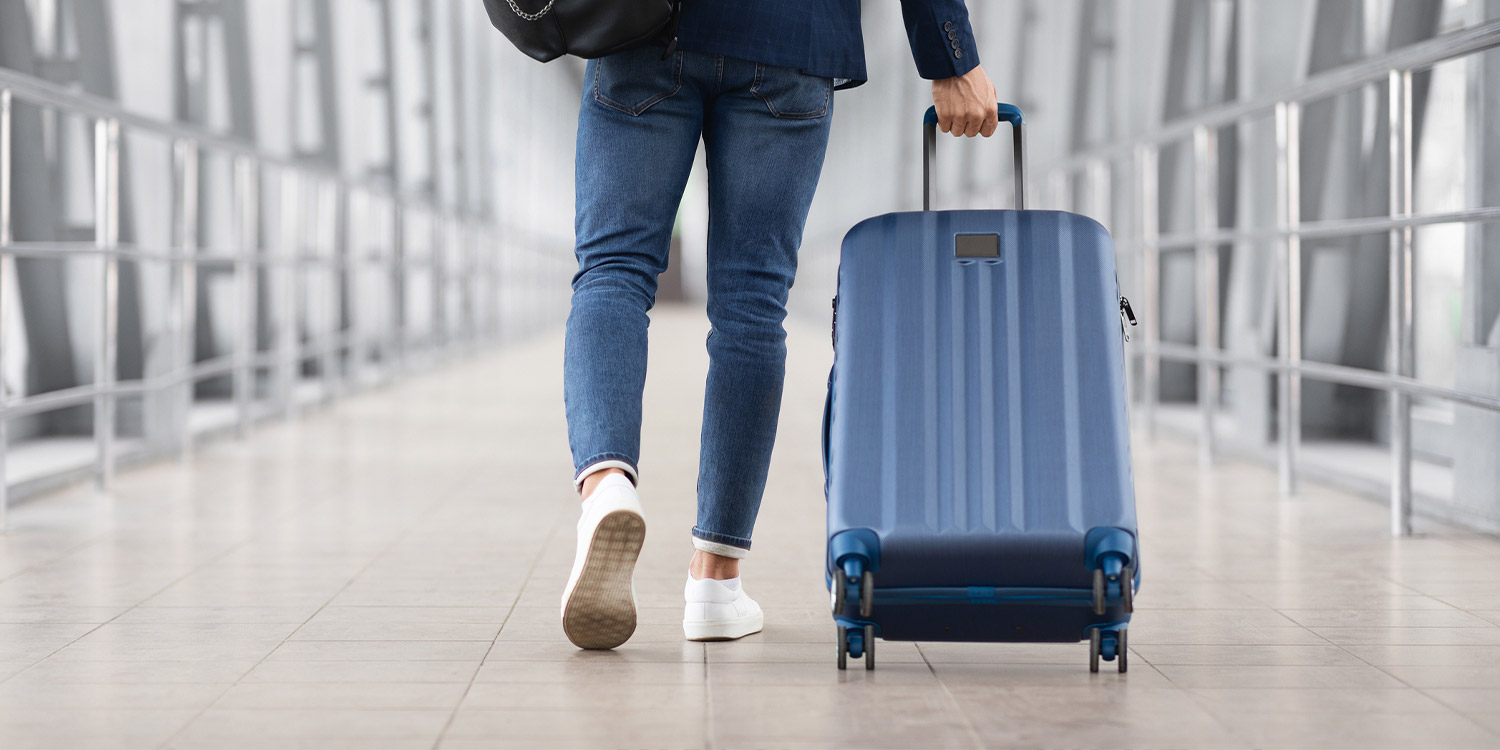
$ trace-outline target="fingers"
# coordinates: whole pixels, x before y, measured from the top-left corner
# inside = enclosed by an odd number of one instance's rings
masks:
[[[972,138],[978,135],[985,124],[986,118],[981,112],[977,112],[970,115],[966,120],[966,128],[963,134],[967,137]]]
[[[999,119],[997,111],[992,109],[988,112],[980,129],[980,135],[986,138],[990,137],[997,131]]]
[[[940,114],[940,128],[942,132],[950,134],[956,137],[961,137],[965,126],[962,113],[956,113]]]

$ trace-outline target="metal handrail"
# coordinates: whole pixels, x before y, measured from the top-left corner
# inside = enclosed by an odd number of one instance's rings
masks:
[[[1376,217],[1309,221],[1299,224],[1296,234],[1304,238],[1325,238],[1346,237],[1387,232],[1393,229],[1444,224],[1500,221],[1500,207],[1485,207],[1396,217]],[[1204,243],[1219,245],[1248,242],[1283,240],[1291,233],[1289,229],[1271,227],[1256,229],[1222,229],[1201,234],[1186,232],[1160,236],[1149,244],[1161,249],[1189,249]]]
[[[1443,399],[1478,408],[1500,411],[1500,397],[1463,391],[1430,384],[1411,378],[1393,377],[1386,373],[1337,364],[1305,361],[1292,368],[1268,358],[1233,354],[1221,350],[1205,353],[1190,345],[1163,342],[1153,346],[1140,348],[1143,354],[1158,356],[1163,359],[1189,363],[1201,361],[1223,366],[1243,367],[1275,373],[1291,370],[1302,374],[1315,376],[1317,380],[1380,390],[1385,390],[1392,386],[1408,394]]]
[[[1215,106],[1174,119],[1127,142],[1105,145],[1073,153],[1033,170],[1043,174],[1056,171],[1073,171],[1089,163],[1130,158],[1139,146],[1156,146],[1188,139],[1198,127],[1218,128],[1273,111],[1280,103],[1312,101],[1384,80],[1391,70],[1414,70],[1427,68],[1442,62],[1500,46],[1500,18],[1444,34],[1319,73],[1288,89],[1252,99]]]
[[[226,137],[195,125],[161,120],[126,109],[117,102],[0,67],[0,89],[9,90],[15,97],[37,105],[55,108],[94,119],[109,120],[134,130],[147,131],[172,139],[192,142],[202,149],[253,159],[259,166],[270,166],[316,177],[347,189],[354,188],[365,191],[375,196],[396,201],[406,210],[429,211],[439,217],[462,215],[421,199],[397,193],[381,182],[353,179],[325,166],[305,163],[259,151],[255,146],[242,140]]]

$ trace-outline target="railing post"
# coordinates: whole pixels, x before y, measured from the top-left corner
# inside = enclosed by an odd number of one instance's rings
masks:
[[[434,361],[445,361],[451,354],[452,335],[448,312],[448,266],[450,218],[438,214],[436,210],[429,210],[428,238],[430,249],[427,257],[431,275],[432,301],[432,342],[430,349]]]
[[[1200,465],[1207,467],[1214,465],[1216,450],[1215,420],[1220,380],[1219,366],[1213,359],[1219,352],[1219,312],[1220,302],[1218,245],[1208,238],[1218,231],[1218,172],[1216,134],[1206,126],[1199,126],[1193,131],[1195,222],[1200,239],[1195,248],[1198,293],[1197,300],[1197,346],[1199,357],[1197,365],[1197,393],[1200,425],[1198,456]]]
[[[366,244],[362,241],[369,222],[367,214],[367,197],[358,192],[342,187],[344,194],[346,225],[344,267],[345,306],[349,316],[346,380],[357,390],[364,378],[367,347],[364,302],[364,291],[362,287],[366,257]]]
[[[119,129],[117,120],[100,118],[95,121],[94,207],[95,243],[100,259],[100,310],[96,325],[95,358],[94,436],[96,451],[96,485],[106,491],[112,483],[115,460],[115,418],[118,341],[118,161]]]
[[[1155,146],[1143,146],[1136,150],[1135,159],[1138,180],[1138,217],[1141,241],[1139,256],[1143,302],[1141,306],[1143,335],[1145,347],[1142,370],[1142,410],[1148,442],[1155,439],[1159,393],[1160,357],[1158,350],[1160,340],[1159,313],[1160,308],[1159,293],[1159,196],[1158,151]]]
[[[345,345],[340,316],[340,282],[347,227],[339,225],[347,218],[344,202],[344,190],[335,182],[325,182],[319,185],[320,231],[327,223],[330,243],[320,255],[325,281],[322,287],[321,313],[325,335],[321,349],[321,368],[324,378],[324,401],[331,401],[337,398],[341,389],[340,364]]]
[[[1389,372],[1395,377],[1413,377],[1413,285],[1412,280],[1414,229],[1409,225],[1390,230],[1388,329],[1387,347]],[[1413,210],[1412,77],[1410,71],[1391,70],[1388,77],[1390,154],[1389,177],[1390,214],[1392,218],[1410,216]],[[1411,396],[1393,383],[1389,389],[1391,445],[1390,523],[1393,536],[1409,536],[1412,532],[1412,476]]]
[[[387,368],[390,375],[396,376],[405,371],[408,363],[407,340],[406,270],[407,256],[406,238],[407,208],[397,200],[392,200],[393,222],[393,243],[389,257],[388,268],[391,297],[392,319],[391,342],[393,355]]]
[[[284,168],[280,174],[281,187],[280,236],[277,263],[273,268],[278,281],[275,345],[277,353],[276,384],[277,397],[284,417],[288,419],[296,418],[298,410],[296,391],[300,361],[299,356],[300,321],[298,317],[299,273],[301,266],[301,217],[302,199],[300,195],[301,176],[292,169]]]
[[[197,258],[200,223],[199,163],[200,151],[196,142],[183,142],[180,149],[179,179],[181,218],[176,246],[179,257],[176,262],[177,292],[174,301],[181,324],[174,338],[174,358],[179,379],[175,414],[179,440],[177,448],[179,460],[184,460],[191,454],[193,443],[191,420],[195,386],[197,307]]]
[[[259,190],[254,167],[246,157],[236,156],[233,163],[234,228],[233,270],[236,293],[236,311],[237,333],[235,337],[232,375],[233,395],[236,413],[236,437],[243,439],[248,435],[256,374],[255,353],[257,348],[255,279],[259,216]]]
[[[190,446],[189,421],[193,390],[192,371],[195,356],[191,317],[195,306],[194,257],[198,229],[197,204],[197,146],[189,141],[176,140],[173,149],[172,201],[175,214],[172,240],[173,258],[169,263],[169,285],[167,323],[171,367],[169,403],[170,430],[174,433],[173,447],[179,459],[185,459]]]
[[[1280,491],[1285,495],[1295,495],[1297,484],[1296,467],[1301,439],[1300,371],[1301,353],[1301,305],[1300,190],[1300,103],[1283,102],[1276,105],[1275,113],[1277,141],[1277,187],[1279,223],[1283,238],[1278,266],[1278,321],[1279,325],[1278,422],[1278,471]]]
[[[12,200],[12,134],[13,100],[11,90],[0,88],[0,532],[7,530],[8,486],[7,458],[9,449],[9,421],[7,410],[9,397],[8,384],[4,382],[8,352],[11,344],[6,334],[10,325],[8,310],[8,291],[14,283],[14,262],[7,251],[13,239],[11,206]]]

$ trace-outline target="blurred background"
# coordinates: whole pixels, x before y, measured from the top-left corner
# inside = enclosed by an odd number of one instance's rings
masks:
[[[106,483],[118,464],[188,453],[195,441],[227,433],[561,324],[572,263],[572,151],[584,62],[567,58],[542,66],[517,53],[491,28],[477,0],[0,0],[0,434],[5,504],[84,476]],[[1500,57],[1500,0],[974,0],[970,5],[982,62],[1004,99],[1025,109],[1029,150],[1028,207],[1078,211],[1100,220],[1116,237],[1122,290],[1141,320],[1127,349],[1138,428],[1190,436],[1206,465],[1227,453],[1276,465],[1284,493],[1312,478],[1390,502],[1393,533],[1408,533],[1412,512],[1482,530],[1500,531]],[[842,234],[863,217],[920,207],[920,116],[931,90],[914,72],[896,0],[863,2],[871,83],[836,95],[833,144],[807,229],[792,315],[826,324]],[[939,207],[1010,206],[1010,148],[1001,140],[939,143]],[[685,197],[662,301],[702,304],[706,200],[701,161]]]

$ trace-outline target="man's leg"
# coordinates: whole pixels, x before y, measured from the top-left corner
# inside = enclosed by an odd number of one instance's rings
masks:
[[[581,648],[615,648],[630,637],[636,624],[632,577],[646,527],[635,487],[641,427],[641,401],[646,371],[648,310],[653,306],[658,274],[666,268],[672,227],[701,132],[703,98],[685,70],[694,56],[679,51],[663,62],[657,49],[639,48],[589,63],[580,111],[576,160],[576,251],[578,262],[565,348],[565,401],[576,483],[584,497],[574,566],[562,598],[563,628],[570,640]]]
[[[589,62],[580,112],[576,156],[576,252],[579,268],[573,280],[572,308],[567,323],[565,355],[565,396],[570,444],[579,483],[594,468],[617,467],[635,480],[640,438],[641,400],[646,371],[648,311],[653,306],[658,274],[666,268],[672,228],[702,129],[702,100],[694,84],[684,80],[684,52],[659,61],[660,50],[647,47]]]
[[[767,475],[779,414],[785,369],[785,304],[794,278],[803,229],[824,160],[832,111],[831,81],[780,68],[729,59],[724,68],[724,87],[705,119],[704,137],[708,159],[710,208],[708,259],[709,368],[702,428],[697,523],[693,531],[696,554],[689,572],[698,578],[730,579],[729,587],[738,591],[738,561],[747,554]],[[725,631],[720,636],[734,638],[747,633]],[[689,597],[701,582],[689,581]]]

